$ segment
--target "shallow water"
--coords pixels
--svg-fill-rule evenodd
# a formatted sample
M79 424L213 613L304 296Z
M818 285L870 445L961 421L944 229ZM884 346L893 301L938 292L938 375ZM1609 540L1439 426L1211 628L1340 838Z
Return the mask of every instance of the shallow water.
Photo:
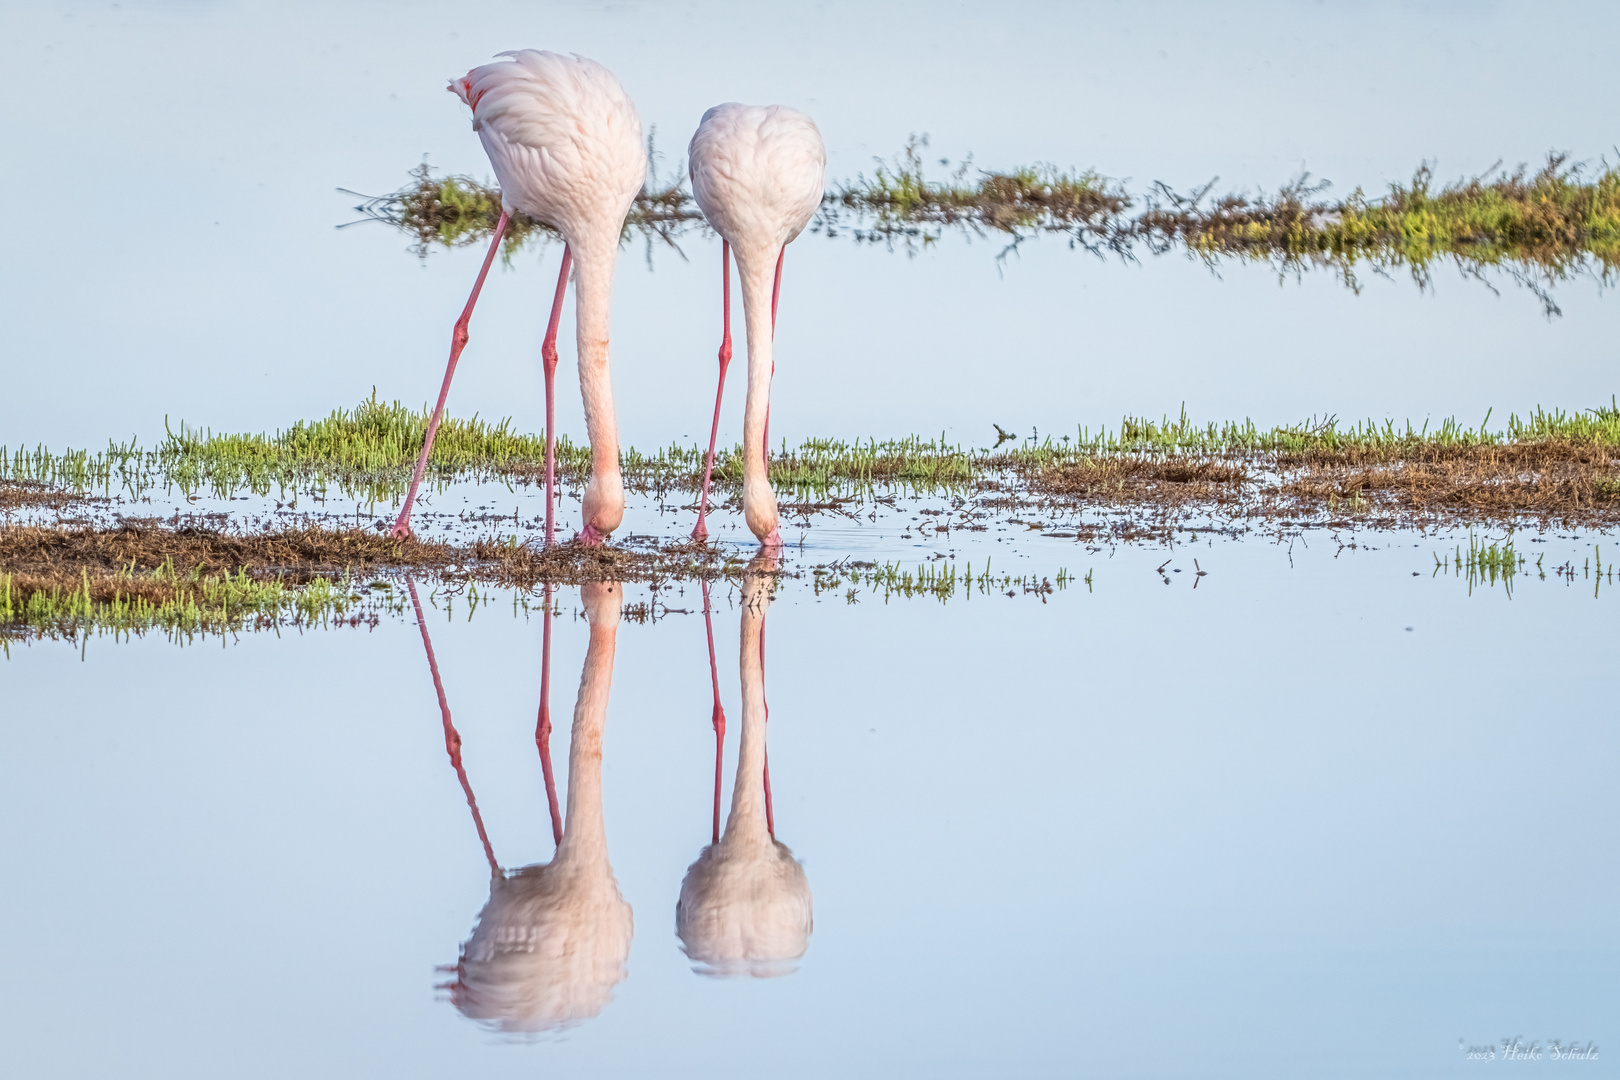
M1609 599L1581 569L1595 537L1519 537L1575 577L1521 575L1511 594L1433 572L1456 538L1362 532L1352 549L1310 530L1279 542L1222 539L1079 552L1095 580L1048 596L849 601L785 578L764 621L775 834L804 862L815 928L797 972L774 979L719 980L694 973L673 931L682 875L710 838L714 769L708 654L697 586L665 591L658 621L619 623L603 745L601 802L612 875L635 917L625 976L598 1014L556 1034L514 1042L466 1019L436 990L488 897L489 868L446 748L433 682L415 622L174 646L161 638L13 647L7 671L6 889L0 945L24 978L4 990L7 1044L28 1075L153 1075L230 1065L232 1075L506 1073L876 1075L1436 1075L1466 1068L1457 1047L1513 1036L1604 1041L1613 1020L1620 960L1609 904L1617 884ZM472 615L439 596L426 619L472 789L502 867L550 859L552 832L534 740L543 620L493 599ZM577 590L560 591L553 631L552 748L565 800L570 722L588 635ZM716 587L713 623L727 735L727 805L740 730L742 591ZM1083 569L1070 542L1019 539L1017 551L1040 572ZM958 557L1007 551L988 533Z

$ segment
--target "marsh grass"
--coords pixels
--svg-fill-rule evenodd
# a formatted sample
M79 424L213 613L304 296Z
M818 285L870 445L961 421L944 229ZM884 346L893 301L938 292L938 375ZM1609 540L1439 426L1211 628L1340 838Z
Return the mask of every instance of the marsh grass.
M949 232L1002 240L1006 251L1033 237L1055 235L1096 254L1184 253L1214 265L1227 258L1268 263L1285 274L1326 267L1358 291L1362 269L1382 275L1404 270L1423 289L1431 286L1435 270L1446 264L1481 282L1493 270L1536 293L1549 317L1559 312L1548 289L1578 274L1611 281L1620 262L1620 167L1601 159L1594 167L1554 153L1535 171L1526 165L1441 183L1428 163L1377 195L1358 188L1343 200L1326 197L1331 184L1303 174L1273 191L1213 193L1218 179L1185 193L1157 182L1138 195L1097 171L1034 164L1005 171L975 169L970 158L933 176L925 159L927 138L914 136L892 160L877 162L871 175L832 184L809 231L911 250L934 243ZM384 221L414 237L412 251L423 258L434 247L454 248L487 241L500 214L499 190L467 176L434 176L424 164L411 172L412 183L388 195L370 198L356 208L366 220ZM707 228L680 175L663 178L651 172L625 223L623 239L645 238L649 260L655 245L675 247L683 232ZM508 259L531 241L559 238L551 227L518 215L510 224L504 246Z
M1310 512L1394 511L1501 519L1523 516L1599 523L1620 520L1620 406L1611 405L1575 412L1538 408L1498 429L1446 419L1437 425L1368 421L1343 424L1334 417L1263 429L1251 421L1197 424L1183 412L1156 420L1126 416L1117 427L1026 439L1002 448L971 448L940 437L881 440L808 439L795 448L784 444L772 456L769 476L787 514L845 513L851 503L917 495L986 499L1038 498L1068 505L1169 506L1201 505L1265 517ZM155 487L227 497L240 490L291 500L304 490L323 498L332 487L357 500L388 504L402 497L428 414L373 396L354 408L268 435L221 434L180 425L155 452L114 442L105 453L0 450L0 491L25 493L0 511L65 505L76 496L139 496ZM468 480L537 485L543 481L543 438L474 418L443 423L428 475L437 486ZM626 447L620 457L627 489L662 500L694 498L702 482L703 449L694 444L645 453ZM720 506L740 499L743 455L736 446L717 452L713 485ZM589 477L590 448L558 439L558 472L564 486L578 490Z
M499 189L465 175L435 176L425 162L410 171L411 184L385 196L366 197L355 209L367 220L383 221L413 236L412 252L422 258L435 246L450 249L489 242L502 211ZM640 237L647 242L649 260L654 242L679 250L676 240L683 231L703 224L703 216L684 187L684 174L662 177L657 172L659 157L653 136L648 136L648 179L630 207L621 235L621 242ZM513 213L502 241L503 258L509 261L519 250L536 242L542 245L563 239L554 226L520 213Z
M345 624L375 626L381 615L406 612L396 584L407 572L426 576L451 613L459 596L469 614L488 603L491 588L513 590L513 605L528 608L539 587L609 580L650 584L654 591L689 580L741 582L751 569L739 552L710 545L632 536L615 545L592 547L569 543L542 550L515 537L487 536L465 544L394 540L369 529L304 526L272 534L126 524L116 528L19 526L0 527L0 641L107 633L128 635L160 630L181 641L246 631ZM974 594L1046 597L1070 583L1066 571L1044 578L926 563L915 568L862 561L774 571L778 576L811 577L817 594L836 586L889 599L970 597Z

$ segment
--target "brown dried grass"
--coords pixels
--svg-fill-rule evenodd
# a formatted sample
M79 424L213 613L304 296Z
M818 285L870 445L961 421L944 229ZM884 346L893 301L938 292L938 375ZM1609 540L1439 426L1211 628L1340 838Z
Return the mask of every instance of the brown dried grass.
M0 480L0 510L23 509L58 509L85 502L87 497L38 482L15 480Z
M169 527L126 523L117 528L26 526L0 527L0 573L12 574L12 590L25 602L34 592L87 592L93 602L142 599L158 605L184 596L197 579L244 573L253 578L301 585L317 577L376 575L415 571L457 580L524 588L544 583L574 585L603 580L657 581L672 577L737 576L741 565L713 548L693 543L661 544L632 537L632 545L591 547L570 543L543 550L508 541L481 539L465 546L416 539L394 540L374 530L307 525L268 533L233 532L194 526Z

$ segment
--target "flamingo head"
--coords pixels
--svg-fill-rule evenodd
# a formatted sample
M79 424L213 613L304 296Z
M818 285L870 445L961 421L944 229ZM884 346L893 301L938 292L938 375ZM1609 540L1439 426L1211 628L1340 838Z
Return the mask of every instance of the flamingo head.
M474 86L474 79L478 69L474 69L464 76L450 81L447 87L448 91L454 94L475 111L479 102L487 91L487 87L479 88L475 93Z

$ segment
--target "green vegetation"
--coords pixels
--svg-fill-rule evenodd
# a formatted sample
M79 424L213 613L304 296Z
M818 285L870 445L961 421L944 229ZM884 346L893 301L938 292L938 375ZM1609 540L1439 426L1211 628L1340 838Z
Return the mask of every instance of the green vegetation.
M1103 489L1139 481L1157 485L1240 487L1256 480L1253 470L1464 462L1501 478L1547 475L1550 462L1574 463L1584 486L1568 496L1577 502L1620 500L1620 476L1611 465L1620 444L1620 405L1576 412L1536 409L1493 430L1488 415L1476 428L1449 418L1436 426L1370 420L1342 425L1335 417L1264 429L1251 421L1197 424L1186 415L1123 419L1118 428L1030 437L1004 449L972 448L937 438L850 441L814 438L772 454L771 483L786 497L801 499L800 511L837 510L838 500L882 492L970 494L977 489L1017 482L1049 495L1098 495ZM29 485L28 498L38 499L40 485L69 493L137 496L157 488L227 497L240 490L290 500L305 491L323 498L334 485L347 497L386 503L401 498L424 433L428 414L373 397L354 408L268 435L221 434L180 425L155 451L117 442L101 453L0 448L0 497L10 485ZM433 483L495 479L532 485L543 478L543 437L514 433L508 420L490 424L447 417L436 440L429 476ZM695 444L645 453L627 447L620 456L627 488L644 495L695 494L702 480L703 449ZM558 471L563 484L579 487L589 475L589 448L558 439ZM717 451L713 482L722 502L741 490L741 447ZM1334 489L1337 498L1352 499L1357 491Z
M0 641L15 636L74 637L92 632L125 635L159 631L180 642L250 630L328 626L340 621L375 623L380 611L402 609L389 596L359 591L347 575L336 578L317 577L297 584L279 579L264 580L245 571L205 574L199 567L183 573L170 562L148 574L130 568L105 576L81 567L79 585L65 587L56 581L42 587L24 575L0 572Z
M184 494L210 493L223 498L242 490L289 499L304 490L321 497L331 483L348 496L385 500L402 493L424 439L430 412L377 400L375 393L352 410L336 410L323 420L294 423L289 429L268 434L224 434L180 424L176 432L165 421L166 438L155 450L144 450L135 443L111 442L105 452L71 451L57 455L44 450L0 447L0 481L47 484L79 493L123 491L135 497L154 488L175 488ZM462 420L446 414L441 423L430 459L430 475L436 479L489 477L543 466L544 438L512 433L508 419L492 426L478 419ZM589 450L559 439L559 460L576 470L589 470Z
M892 162L879 162L871 176L832 185L810 232L909 247L934 243L948 230L1003 238L1012 246L1036 236L1057 235L1094 253L1183 252L1212 263L1224 257L1266 262L1293 274L1315 265L1333 270L1353 289L1362 264L1380 273L1404 267L1421 287L1429 285L1436 265L1447 261L1472 277L1494 268L1537 294L1549 316L1559 312L1547 289L1575 274L1593 273L1607 282L1620 266L1620 168L1602 159L1593 169L1554 154L1533 173L1527 166L1438 185L1431 165L1420 166L1408 183L1391 183L1382 195L1369 195L1359 187L1343 200L1326 199L1327 184L1303 175L1272 193L1211 195L1216 180L1185 194L1158 183L1139 196L1094 170L1064 170L1047 164L1002 171L973 169L970 158L939 180L929 176L922 157L928 141L914 137ZM411 234L419 257L435 246L456 247L487 241L500 214L499 190L466 176L433 176L425 165L411 172L411 185L356 207L367 219L384 221ZM707 228L682 179L651 177L629 213L624 236L670 245L686 230ZM510 224L504 246L508 258L535 237L556 239L555 229L519 215Z
M1439 554L1435 556L1435 576L1446 571L1466 580L1470 596L1476 586L1502 584L1507 595L1511 598L1514 578L1525 569L1526 557L1514 549L1511 532L1501 541L1482 541L1470 530L1467 549L1458 544L1450 558L1444 560Z
M1061 568L1054 577L992 573L989 558L976 575L969 561L959 570L954 559L936 559L919 563L914 571L897 562L849 561L813 567L809 570L815 595L842 593L848 603L860 603L863 588L886 603L892 598L932 597L943 603L958 596L969 600L974 595L1037 596L1043 604L1054 591L1065 589L1075 578ZM1089 587L1092 576L1088 573L1084 581Z

